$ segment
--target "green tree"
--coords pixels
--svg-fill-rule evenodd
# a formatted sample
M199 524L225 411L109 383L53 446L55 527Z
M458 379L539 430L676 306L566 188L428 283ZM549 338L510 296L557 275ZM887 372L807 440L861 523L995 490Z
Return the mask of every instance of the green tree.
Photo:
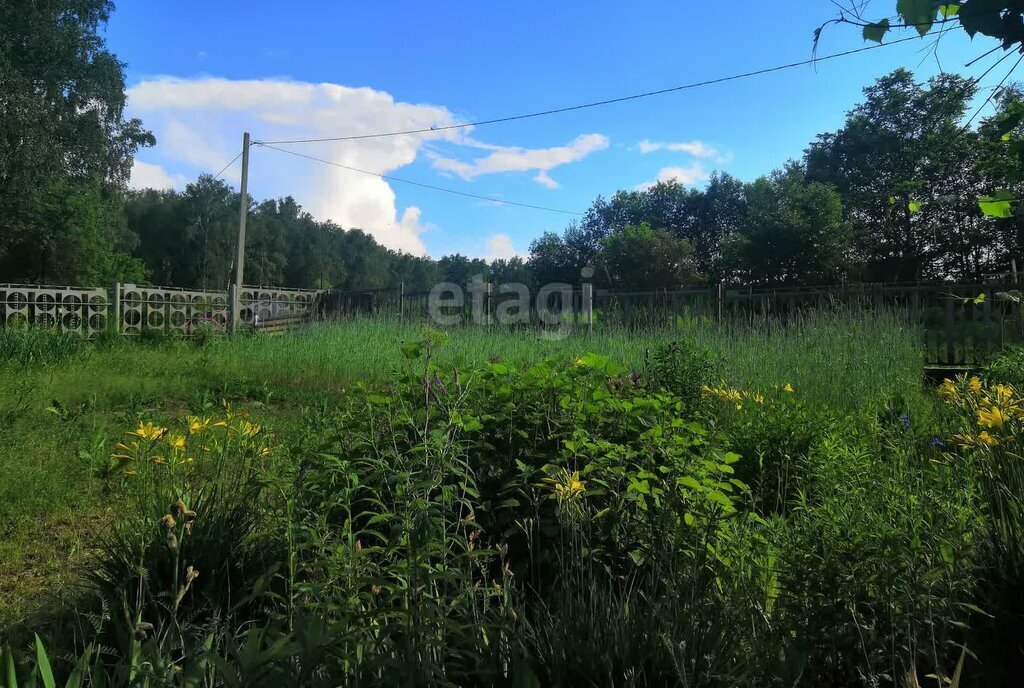
M136 150L155 141L138 120L124 118L125 92L123 65L107 50L99 29L107 21L113 5L109 0L10 0L0 4L0 280L86 283L113 277L138 275L139 264L114 255L131 249L134 241L120 217L120 199Z
M960 123L975 92L974 83L956 75L940 75L924 85L915 81L911 73L900 68L865 89L865 101L848 113L844 127L835 133L821 134L805 155L808 179L834 185L842 197L845 218L854 233L854 259L859 265L853 276L868 281L905 281L973 276L980 267L970 259L970 244L984 223L976 201L983 187L975 168L976 138L973 132L963 132Z
M741 228L726 241L724 261L731 279L745 285L768 286L833 283L842 279L851 237L842 217L842 205L838 192L828 185L818 182L806 182L803 168L796 164L790 164L784 169L757 180L748 186L745 193L748 206Z
M596 281L612 288L627 289L676 289L695 282L697 278L692 246L689 241L675 237L663 229L654 229L646 222L635 226L631 224L604 237L597 259Z

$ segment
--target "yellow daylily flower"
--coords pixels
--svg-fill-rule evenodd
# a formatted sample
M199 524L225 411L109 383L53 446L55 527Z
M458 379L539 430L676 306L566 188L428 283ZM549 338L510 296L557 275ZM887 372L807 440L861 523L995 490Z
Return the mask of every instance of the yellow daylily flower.
M999 407L993 406L994 407L979 409L977 413L978 421L978 425L988 428L1002 428L1009 419L1005 411Z
M790 383L786 383L782 388L782 392L792 393L795 391Z
M976 376L972 376L968 383L968 388L973 395L977 396L981 394L982 390L982 385L980 379Z
M180 451L184 450L186 446L186 441L184 436L179 434L176 434L168 436L168 443L171 448L175 450Z
M940 397L950 402L955 402L959 400L959 392L953 380L949 378L945 378L937 391Z
M142 422L137 429L126 434L136 436L147 441L155 441L161 439L167 432L168 429L154 425L151 421L144 424Z
M977 438L978 443L983 445L990 446L995 446L999 444L999 440L986 431L983 431Z
M1014 395L1014 391L1011 386L999 384L994 387L993 389L997 403L1004 405L1010 404L1012 402Z

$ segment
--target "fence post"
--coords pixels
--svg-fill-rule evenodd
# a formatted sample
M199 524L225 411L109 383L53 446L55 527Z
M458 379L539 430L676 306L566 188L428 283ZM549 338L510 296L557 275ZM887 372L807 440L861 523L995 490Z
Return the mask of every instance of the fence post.
M723 310L723 286L720 281L717 286L717 321L719 324L722 322Z
M489 281L486 285L484 308L485 306L485 323L489 329L492 325L492 292L493 286Z
M240 315L238 286L232 283L229 287L229 312L230 316L229 321L229 335L236 335L238 328Z
M115 333L120 335L122 331L121 298L122 286L120 282L115 282L113 286L112 296L108 313L108 318L110 318L110 324L108 324L108 328L112 325Z
M582 306L585 322L588 328L592 329L593 321L593 285L590 283L586 283L582 285Z
M404 321L404 302L405 294L404 281L400 281L399 298L399 311L400 321Z

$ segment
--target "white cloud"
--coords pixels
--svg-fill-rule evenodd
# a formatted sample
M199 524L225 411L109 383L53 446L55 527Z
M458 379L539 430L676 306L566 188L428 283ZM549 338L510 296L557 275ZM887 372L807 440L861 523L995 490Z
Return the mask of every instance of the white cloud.
M353 88L331 83L308 83L283 79L233 80L210 77L191 79L160 77L144 81L129 89L129 108L153 130L159 142L155 151L161 158L189 166L194 174L215 173L237 154L243 129L252 130L263 140L333 137L449 125L456 121L445 107L396 102L390 94L369 88ZM421 235L429 226L418 207L398 208L394 191L385 179L315 163L254 147L249 187L262 195L294 195L315 217L332 220L344 228L363 228L385 246L417 254L426 253ZM458 142L461 135L454 131L311 145L281 146L328 160L384 175L413 162L425 144L440 140ZM148 163L140 163L138 179L157 183L178 182L164 173L162 178Z
M171 117L161 129L158 141L168 156L187 163L196 168L210 170L213 174L220 170L234 157L234 153L228 154L227 144L219 137L206 136L177 119Z
M526 257L522 253L516 250L510 237L506 234L498 233L490 236L487 241L486 246L486 254L483 258L489 262L499 259L508 260L515 257Z
M542 170L534 177L534 181L550 189L557 189L561 185L549 176L546 170Z
M143 162L135 159L130 174L129 187L135 189L144 189L151 188L160 190L184 187L187 181L183 175L171 175L160 165Z
M702 181L707 180L710 176L708 172L698 161L686 167L673 166L661 168L658 173L654 181L644 183L635 188L639 190L645 190L651 188L658 182L675 181L684 186L694 185Z
M468 139L468 144L493 151L488 155L470 162L434 155L434 168L453 173L467 180L471 180L481 175L515 171L519 172L537 170L538 174L534 177L535 181L549 188L558 188L558 184L547 173L555 167L577 161L594 152L609 148L609 138L600 134L585 134L579 136L567 145L549 148L531 149L483 144Z
M690 142L656 142L645 139L638 144L639 151L644 154L660 151L680 152L687 153L696 157L705 158L721 157L718 150L712 146L703 142L695 140Z

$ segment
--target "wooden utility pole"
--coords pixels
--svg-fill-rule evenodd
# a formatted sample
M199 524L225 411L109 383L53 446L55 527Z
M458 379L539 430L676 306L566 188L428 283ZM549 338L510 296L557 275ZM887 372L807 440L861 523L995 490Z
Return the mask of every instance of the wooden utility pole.
M240 323L241 309L240 301L242 293L244 271L247 211L247 191L249 160L250 133L246 131L243 135L242 162L240 196L239 221L237 243L236 272L232 297L232 323L231 331L233 335L237 331Z

